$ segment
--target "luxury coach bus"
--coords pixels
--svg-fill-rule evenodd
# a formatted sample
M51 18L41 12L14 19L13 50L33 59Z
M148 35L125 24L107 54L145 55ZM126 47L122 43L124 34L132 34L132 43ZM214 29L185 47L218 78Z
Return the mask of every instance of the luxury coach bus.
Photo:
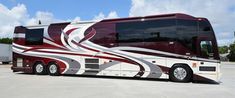
M12 68L13 72L21 71L26 73L45 74L53 75L70 74L84 75L107 76L132 77L147 78L163 78L178 82L188 82L194 80L218 82L220 77L220 64L216 38L211 25L206 18L201 18L179 13L174 14L156 15L152 16L136 17L113 19L106 19L104 20L91 22L55 23L47 25L27 26L17 26L14 31L13 52L13 64Z

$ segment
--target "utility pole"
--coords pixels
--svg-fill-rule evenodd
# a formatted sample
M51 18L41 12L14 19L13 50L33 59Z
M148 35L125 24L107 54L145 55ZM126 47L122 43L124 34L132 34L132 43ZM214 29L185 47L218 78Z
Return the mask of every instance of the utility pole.
M234 32L234 40L235 38L235 30ZM235 44L235 39L234 42Z

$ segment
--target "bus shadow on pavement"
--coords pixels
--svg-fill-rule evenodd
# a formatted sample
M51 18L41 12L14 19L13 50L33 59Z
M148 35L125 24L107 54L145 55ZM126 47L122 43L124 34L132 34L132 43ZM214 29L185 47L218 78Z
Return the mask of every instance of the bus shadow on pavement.
M107 79L111 79L109 80L114 79L128 80L132 80L147 81L154 81L158 82L156 81L165 82L179 83L183 83L181 82L173 82L168 79L164 79L150 78L145 78L133 77L135 78L131 77L126 77L110 76L102 76L86 75L73 75L65 74L67 75L53 76L54 77L62 77L60 76L65 77L75 77L90 78L94 78ZM192 81L190 82L184 82L186 83L201 84L207 84L214 85L218 85L223 82L218 83L214 82L202 81ZM18 73L16 74L27 75L34 75L36 74L24 73ZM39 75L42 76L47 76L47 77L50 75Z
M70 77L76 77L91 78L96 78L111 79L117 79L130 80L134 80L149 81L153 81L168 82L173 82L171 81L172 80L166 79L151 78L145 78L133 77L135 78L131 77L125 77L111 76L101 76L87 75L63 75L61 76ZM185 83L189 83L202 84L206 84L217 85L221 83L222 82L218 83L216 82L202 81L192 81L188 82L183 82ZM181 82L174 82L172 83L183 83Z

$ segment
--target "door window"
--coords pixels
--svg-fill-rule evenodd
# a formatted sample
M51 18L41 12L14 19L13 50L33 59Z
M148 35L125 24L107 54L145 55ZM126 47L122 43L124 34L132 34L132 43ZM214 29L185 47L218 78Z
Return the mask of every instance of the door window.
M212 41L201 41L200 43L200 47L201 51L200 49L201 53L201 56L206 58L210 58L213 57L214 54L213 51Z

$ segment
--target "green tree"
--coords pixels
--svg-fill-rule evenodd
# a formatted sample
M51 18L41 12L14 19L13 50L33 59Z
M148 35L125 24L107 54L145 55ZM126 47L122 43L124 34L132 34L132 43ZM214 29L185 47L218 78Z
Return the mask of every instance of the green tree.
M220 46L222 47L218 47L219 51L219 54L223 54L228 52L229 47L227 46Z
M230 52L228 56L230 62L231 61L235 61L235 41L234 43L230 45L229 50L230 48Z
M11 44L12 43L12 39L10 38L0 38L0 43Z

